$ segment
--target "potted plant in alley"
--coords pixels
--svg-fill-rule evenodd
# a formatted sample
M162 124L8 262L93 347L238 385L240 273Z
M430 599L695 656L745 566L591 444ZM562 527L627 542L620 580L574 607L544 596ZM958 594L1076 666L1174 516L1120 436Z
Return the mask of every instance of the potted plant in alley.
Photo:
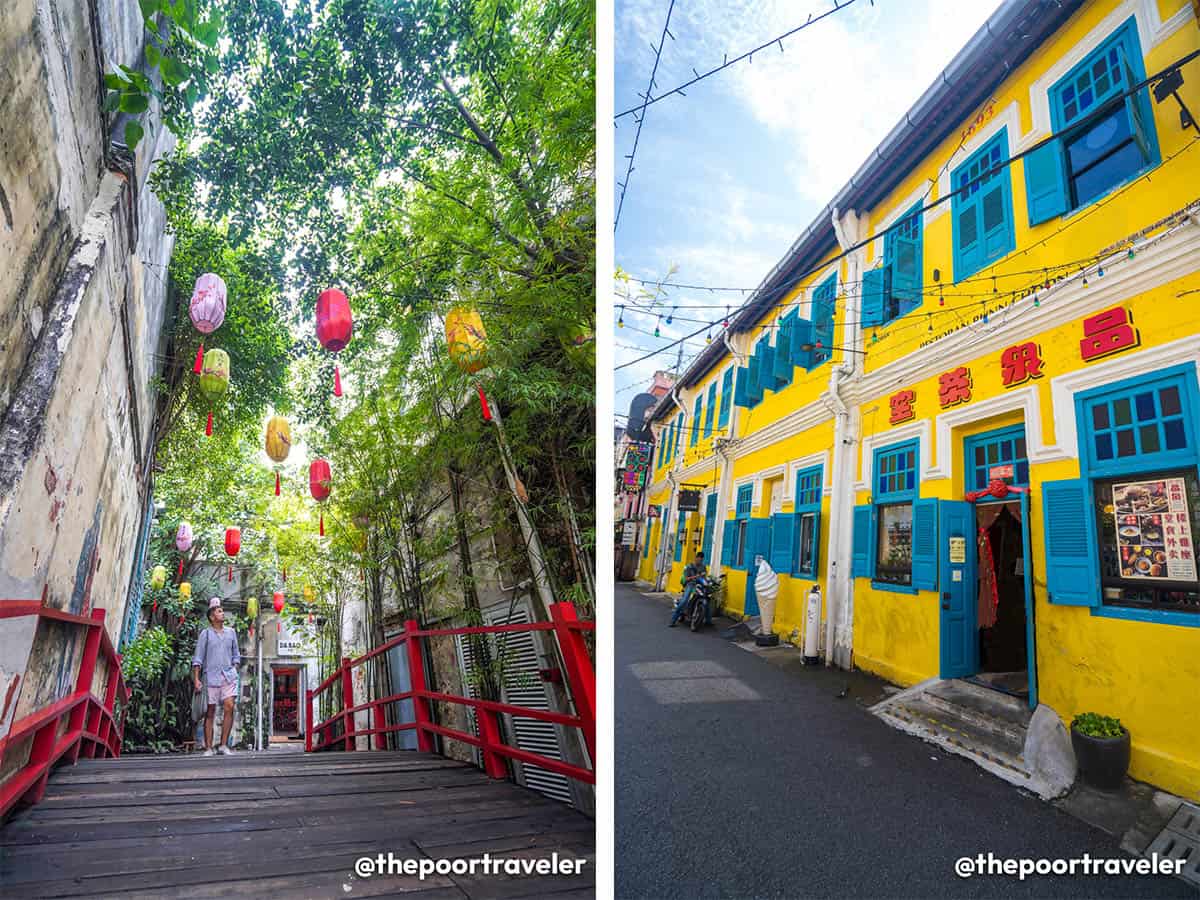
M1127 771L1130 759L1130 733L1117 718L1089 712L1077 715L1071 724L1071 740L1079 771L1085 783L1101 789L1114 790L1120 787Z

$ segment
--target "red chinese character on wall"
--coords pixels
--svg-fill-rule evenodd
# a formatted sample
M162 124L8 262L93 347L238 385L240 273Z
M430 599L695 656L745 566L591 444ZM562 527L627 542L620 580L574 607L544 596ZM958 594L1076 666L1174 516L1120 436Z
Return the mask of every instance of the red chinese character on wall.
M1002 376L1003 386L1007 388L1022 384L1031 379L1042 377L1043 362L1040 358L1040 348L1035 342L1030 342L1006 348L1001 354Z
M960 367L939 376L939 401L942 408L951 406L970 401L971 397L972 381L970 371L967 367Z
M1132 326L1128 312L1124 307L1117 307L1087 318L1083 320L1083 329L1085 337L1080 341L1081 356L1084 361L1089 361L1139 345L1140 339L1138 331Z
M913 405L915 401L915 391L909 390L903 390L891 396L889 400L891 410L889 424L896 425L914 419L916 414Z

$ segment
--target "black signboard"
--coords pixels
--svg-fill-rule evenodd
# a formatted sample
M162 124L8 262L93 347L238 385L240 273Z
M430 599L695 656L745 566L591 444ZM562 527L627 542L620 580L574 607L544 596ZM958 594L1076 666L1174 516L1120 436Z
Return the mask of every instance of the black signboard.
M678 507L679 511L687 512L698 511L700 502L700 490L682 489L679 494L679 500Z

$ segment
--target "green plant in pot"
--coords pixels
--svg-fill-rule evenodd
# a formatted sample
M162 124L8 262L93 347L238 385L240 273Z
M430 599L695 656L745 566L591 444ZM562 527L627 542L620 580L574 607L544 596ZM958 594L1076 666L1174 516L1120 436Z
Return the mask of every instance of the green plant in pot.
M1117 718L1090 712L1075 716L1071 725L1071 740L1080 774L1086 784L1105 790L1115 790L1120 788L1128 768L1130 759L1130 733Z

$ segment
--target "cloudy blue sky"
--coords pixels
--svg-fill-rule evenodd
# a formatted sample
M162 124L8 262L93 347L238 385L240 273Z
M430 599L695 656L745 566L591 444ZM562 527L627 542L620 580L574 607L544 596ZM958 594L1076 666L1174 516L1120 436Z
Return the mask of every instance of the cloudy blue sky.
M783 53L775 46L686 90L687 97L672 96L648 108L615 240L616 265L634 275L658 279L677 266L671 280L691 284L755 287L797 237L992 12L999 0L873 0L857 1L785 41ZM676 0L658 74L656 96L717 65L792 29L833 6L833 0ZM616 5L614 107L618 113L641 102L670 0L618 0ZM680 319L720 320L726 303L740 304L742 295L671 289L662 311L703 303L712 309L679 309L672 324L660 323L661 338L652 337L658 318L625 306L625 328L614 328L616 365L622 365L701 326ZM655 369L675 366L676 349L615 373L615 412L626 413L632 396L649 382ZM619 119L615 133L615 181L623 180L637 125L632 116ZM704 334L685 345L684 362L704 347ZM614 210L621 190L614 185Z

